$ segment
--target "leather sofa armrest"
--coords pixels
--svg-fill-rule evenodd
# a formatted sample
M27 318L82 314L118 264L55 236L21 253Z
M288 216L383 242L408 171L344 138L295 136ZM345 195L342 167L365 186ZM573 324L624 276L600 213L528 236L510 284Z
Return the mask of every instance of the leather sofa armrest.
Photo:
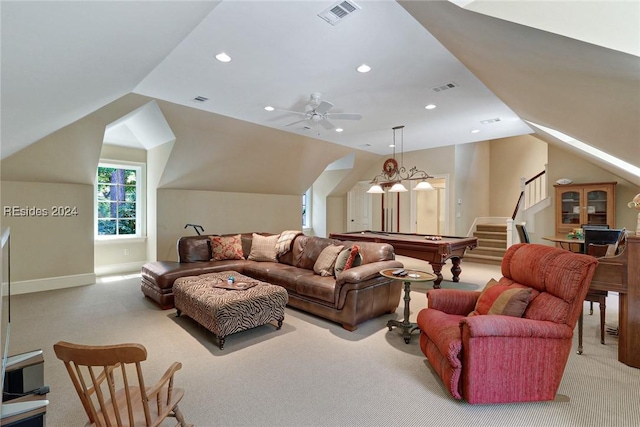
M481 292L477 291L473 291L452 289L435 289L427 291L428 308L429 308L438 310L448 314L467 315L474 310L478 298Z
M380 271L386 269L394 269L403 267L403 263L393 260L388 261L382 261L365 264L355 267L349 269L340 273L336 279L336 286L340 286L346 283L357 283L366 281L380 275Z

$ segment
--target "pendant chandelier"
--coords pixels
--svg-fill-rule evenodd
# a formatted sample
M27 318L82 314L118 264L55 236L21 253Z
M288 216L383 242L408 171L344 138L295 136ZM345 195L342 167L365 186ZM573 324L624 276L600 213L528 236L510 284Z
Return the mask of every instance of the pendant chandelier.
M415 166L408 170L404 167L403 160L403 132L404 126L397 126L392 128L393 132L393 157L384 161L382 172L374 177L371 181L372 187L366 192L376 194L385 192L384 188L390 187L389 192L404 192L408 191L401 181L419 180L420 181L413 190L420 191L426 191L434 189L426 179L433 178L427 172L420 170ZM396 134L399 133L400 145L400 164L396 159Z

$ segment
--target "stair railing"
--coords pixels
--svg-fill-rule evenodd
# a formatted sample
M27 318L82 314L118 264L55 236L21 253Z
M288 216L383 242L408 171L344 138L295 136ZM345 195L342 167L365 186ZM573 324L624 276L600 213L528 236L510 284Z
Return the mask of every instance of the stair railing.
M533 177L527 180L523 178L521 180L521 191L513 213L511 219L515 220L521 206L523 211L534 205L547 197L546 172L546 164L545 169Z
M533 177L527 180L521 177L521 190L513 213L510 219L507 220L507 248L514 244L516 234L514 231L514 226L517 215L522 210L523 212L545 199L547 196L547 184L546 179L547 165L545 165L545 169Z

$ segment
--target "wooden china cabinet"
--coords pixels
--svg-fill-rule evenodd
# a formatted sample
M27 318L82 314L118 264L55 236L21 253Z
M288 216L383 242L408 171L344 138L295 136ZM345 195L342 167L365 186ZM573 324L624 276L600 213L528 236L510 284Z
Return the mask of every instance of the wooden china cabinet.
M603 225L607 224L611 228L615 228L615 203L616 182L555 185L556 225L556 235L565 235L584 224Z

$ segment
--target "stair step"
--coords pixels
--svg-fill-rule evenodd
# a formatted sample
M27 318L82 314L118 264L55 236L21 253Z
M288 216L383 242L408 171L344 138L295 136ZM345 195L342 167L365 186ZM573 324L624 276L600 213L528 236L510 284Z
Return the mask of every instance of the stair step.
M506 232L483 231L476 231L472 234L480 239L506 240Z
M506 239L504 240L488 239L478 239L478 247L485 247L502 248L506 249Z
M502 258L503 257L505 252L506 252L506 247L501 248L493 247L483 247L479 246L475 248L474 248L472 252L475 255L482 255L493 256Z
M506 233L506 225L502 224L477 224L476 226L476 230L481 231L498 232L502 232Z
M502 258L493 256L483 255L475 255L472 253L467 253L464 258L467 262L472 262L481 264L500 265L502 264Z

